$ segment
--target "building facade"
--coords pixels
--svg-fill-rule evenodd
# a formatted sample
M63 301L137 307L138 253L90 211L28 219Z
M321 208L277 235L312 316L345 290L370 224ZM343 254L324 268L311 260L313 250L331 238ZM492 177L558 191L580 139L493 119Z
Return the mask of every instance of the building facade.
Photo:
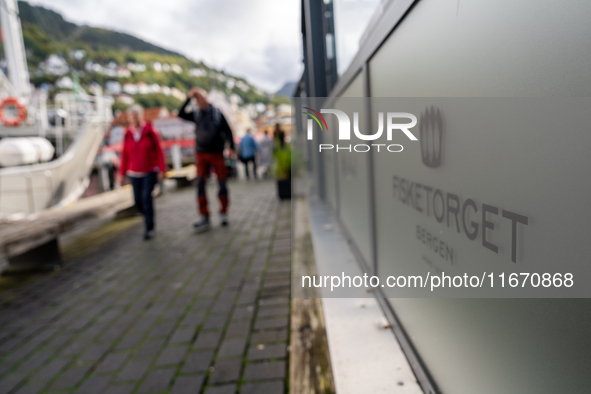
M591 94L591 47L587 42L591 32L591 5L582 2L520 1L391 0L379 2L360 40L358 51L342 75L338 76L330 43L334 41L334 21L330 16L343 5L340 1L302 0L302 30L305 70L294 97L317 98L318 108L333 108L344 98L410 97L415 98L588 98ZM583 393L591 383L586 365L590 363L591 302L587 299L500 299L394 298L377 288L383 309L425 393ZM380 275L406 263L389 257L398 250L393 248L395 225L385 222L403 208L391 199L391 176L403 172L417 179L426 174L425 165L418 164L395 169L372 151L357 160L352 171L346 155L321 155L317 144L337 141L334 127L311 142L306 139L306 118L296 105L295 132L304 149L314 193L332 210L356 251L358 262L366 273ZM504 199L496 193L491 199L508 201L531 213L539 225L546 217L534 208L541 197L524 191ZM520 182L534 184L535 172L545 164L525 148L518 153L522 161L531 164L531 174L520 168L512 176L518 191ZM460 182L452 157L435 170L428 174L434 184ZM586 246L578 245L566 250L568 241L565 237L557 247L569 252L562 259L587 251ZM546 203L564 217L572 215L564 204L545 199ZM573 180L564 184L574 195L589 190ZM502 149L511 147L512 141L502 141L489 135L486 141ZM475 180L471 185L471 193L485 195L487 187ZM571 160L581 169L589 168L589 161L580 156ZM563 182L557 177L545 178L549 188ZM578 206L585 217L589 217L590 210L582 200ZM581 220L572 225L584 234L588 234ZM470 137L474 146L485 137L476 133ZM469 168L460 176L477 178ZM544 140L544 135L516 136ZM554 168L561 173L570 172L559 164ZM495 171L480 174L494 180ZM433 225L433 232L444 231L444 227ZM482 249L483 260L487 260L490 252ZM570 133L563 138L575 138L578 134ZM454 149L451 139L445 149ZM559 258L554 266L560 270Z

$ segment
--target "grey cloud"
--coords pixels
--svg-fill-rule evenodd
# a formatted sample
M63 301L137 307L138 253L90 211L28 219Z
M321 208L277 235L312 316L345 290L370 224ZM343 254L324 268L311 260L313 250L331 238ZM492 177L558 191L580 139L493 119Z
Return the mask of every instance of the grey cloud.
M246 78L250 82L270 92L277 90L286 82L298 79L302 69L299 21L299 0L169 0L165 2L158 0L103 0L99 2L90 0L37 0L36 2L62 13L66 18L79 23L111 28L130 33L161 46L180 52L195 60L203 60L208 64Z
M228 71L248 75L252 81L261 85L268 85L271 91L275 91L287 81L294 81L298 80L302 72L299 51L294 54L293 49L275 45L270 45L261 52L250 56L237 56L231 59L228 63Z

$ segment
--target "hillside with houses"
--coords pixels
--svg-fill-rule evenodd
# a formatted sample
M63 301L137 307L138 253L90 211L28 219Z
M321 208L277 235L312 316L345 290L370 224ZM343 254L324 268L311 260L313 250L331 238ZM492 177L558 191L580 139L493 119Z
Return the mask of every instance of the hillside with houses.
M240 103L255 109L257 104L280 104L289 102L286 97L270 95L251 85L243 79L209 67L203 63L192 60L178 53L157 46L130 35L106 29L78 25L65 20L59 13L20 0L18 3L28 64L32 82L36 87L47 91L50 97L63 90L87 89L99 85L107 95L115 97L114 110L121 110L135 102L147 107L163 106L170 110L176 109L185 98L185 93L190 86L199 86L209 91L215 90ZM3 58L0 67L6 71L6 65Z

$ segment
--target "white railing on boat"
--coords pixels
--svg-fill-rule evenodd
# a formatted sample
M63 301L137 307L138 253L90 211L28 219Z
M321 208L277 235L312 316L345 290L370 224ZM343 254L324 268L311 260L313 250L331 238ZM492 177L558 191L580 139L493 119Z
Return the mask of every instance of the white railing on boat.
M0 219L29 215L57 205L65 205L75 201L82 195L89 183L89 177L95 157L101 144L105 130L112 120L112 116L110 103L97 90L97 95L62 93L56 95L53 108L56 114L65 115L56 118L53 126L48 123L44 125L37 118L35 123L38 129L38 135L55 135L57 159L49 162L8 168L0 168ZM64 152L64 135L75 137L72 143ZM44 113L40 104L38 114Z

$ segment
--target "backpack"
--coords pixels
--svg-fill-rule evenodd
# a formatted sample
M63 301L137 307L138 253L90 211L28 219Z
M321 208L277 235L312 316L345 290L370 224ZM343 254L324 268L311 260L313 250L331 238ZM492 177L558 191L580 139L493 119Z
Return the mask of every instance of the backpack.
M216 128L221 124L221 111L217 108L213 106L212 107L213 117ZM198 107L194 112L194 122L197 124L201 117L202 112Z
M199 132L198 133L196 129L196 141L198 146L210 146L215 143L218 138L222 138L218 134L218 130L221 124L221 111L212 105L213 130L204 129ZM202 111L200 109L196 109L193 114L195 124L198 125L202 115Z

